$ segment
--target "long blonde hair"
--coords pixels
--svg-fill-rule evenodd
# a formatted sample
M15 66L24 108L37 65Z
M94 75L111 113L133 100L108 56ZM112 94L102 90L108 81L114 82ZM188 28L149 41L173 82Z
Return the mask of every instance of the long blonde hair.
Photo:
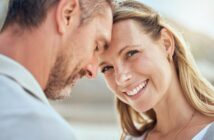
M214 88L199 72L192 55L189 49L185 43L181 35L180 35L161 18L158 13L140 2L133 0L124 0L121 2L115 3L114 14L114 23L118 22L123 20L130 19L136 20L145 32L151 35L154 40L160 36L160 31L164 28L171 32L174 38L175 42L175 50L173 58L175 65L178 78L181 86L184 92L186 98L188 102L194 109L203 114L207 116L214 117ZM143 113L136 112L133 108L116 98L117 102L117 107L120 117L121 124L123 132L123 135L141 136L144 132L154 127L156 123L156 115L153 109Z

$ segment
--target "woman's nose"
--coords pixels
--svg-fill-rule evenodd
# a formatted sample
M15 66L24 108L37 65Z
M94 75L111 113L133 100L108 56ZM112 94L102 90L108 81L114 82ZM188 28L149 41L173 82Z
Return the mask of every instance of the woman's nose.
M118 68L117 68L115 72L115 80L117 84L121 86L126 85L126 84L132 77L131 73L126 69L128 68L122 67Z

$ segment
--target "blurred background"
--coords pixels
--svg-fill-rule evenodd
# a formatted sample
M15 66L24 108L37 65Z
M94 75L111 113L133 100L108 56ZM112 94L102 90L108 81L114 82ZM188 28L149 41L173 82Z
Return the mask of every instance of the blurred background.
M78 140L119 140L121 130L120 130L117 113L114 107L114 98L112 93L107 88L103 79L103 77L100 73L96 80L90 80L84 79L77 83L77 86L73 89L72 96L62 101L51 101L51 103L54 107L71 125L74 129L74 131ZM167 0L138 0L154 8L180 32L188 43L197 62L197 64L203 75L210 81L214 84L214 39L214 1L212 0Z

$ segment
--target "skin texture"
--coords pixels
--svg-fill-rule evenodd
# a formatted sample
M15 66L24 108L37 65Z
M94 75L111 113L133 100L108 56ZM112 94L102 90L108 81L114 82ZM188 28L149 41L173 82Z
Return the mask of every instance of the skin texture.
M97 65L96 63L98 54L102 53L104 46L110 41L112 24L112 12L110 6L106 3L103 7L103 12L94 16L92 20L85 24L80 24L81 14L80 6L78 0L60 0L58 4L52 7L48 12L46 18L40 26L30 29L21 29L18 25L14 24L11 25L0 34L0 52L5 55L6 55L20 63L30 71L34 76L44 90L48 98L53 99L58 99L69 95L71 91L71 86L73 86L77 80L84 76L91 78L96 76Z
M157 123L154 129L150 131L147 140L162 140L183 139L185 140L190 139L209 123L213 121L213 119L205 116L194 110L193 108L188 102L185 97L179 82L173 60L173 56L175 47L173 36L168 30L162 29L159 38L153 39L150 34L144 32L143 28L134 20L129 19L117 22L113 25L112 38L110 45L107 51L100 56L99 63L100 70L104 73L104 76L108 86L112 91L120 100L129 105L139 113L154 109L157 119ZM143 81L148 81L144 90L140 90L135 96L128 96L127 93L140 85Z

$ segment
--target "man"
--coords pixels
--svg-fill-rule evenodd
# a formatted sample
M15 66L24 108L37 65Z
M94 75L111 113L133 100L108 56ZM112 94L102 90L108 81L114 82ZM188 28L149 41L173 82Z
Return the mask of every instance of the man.
M109 0L10 0L8 13L4 24L0 34L0 140L73 140L74 138L70 127L49 105L46 97L53 99L58 99L69 95L71 87L80 78L86 75L90 78L96 77L96 63L97 55L104 50L111 37L112 19L112 12Z

